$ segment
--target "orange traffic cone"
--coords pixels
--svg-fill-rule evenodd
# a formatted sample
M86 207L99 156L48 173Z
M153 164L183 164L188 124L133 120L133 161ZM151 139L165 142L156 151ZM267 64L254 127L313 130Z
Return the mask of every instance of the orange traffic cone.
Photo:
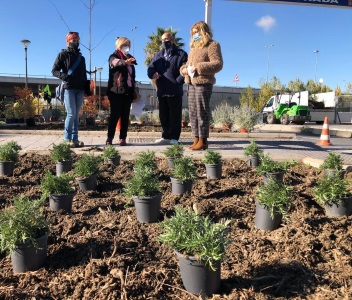
M116 128L117 131L120 131L121 129L121 118L119 118Z
M325 117L323 126L321 134L320 139L317 144L317 145L326 146L331 146L332 144L330 142L329 128L329 124L328 117Z

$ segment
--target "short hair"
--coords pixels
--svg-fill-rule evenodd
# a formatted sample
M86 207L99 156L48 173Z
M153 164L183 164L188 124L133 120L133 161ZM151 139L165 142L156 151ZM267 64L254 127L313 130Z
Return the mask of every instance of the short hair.
M116 41L115 43L116 49L120 49L122 45L131 44L129 39L126 37L119 37Z
M69 41L70 40L73 38L77 38L76 39L80 40L79 33L77 32L68 32L68 34L66 36L66 42L68 45Z
M210 28L207 23L206 23L203 21L199 21L192 25L190 32L191 37L193 36L192 30L194 29L194 28L198 30L201 36L201 41L196 43L196 42L193 41L193 38L191 38L191 43L190 44L191 48L192 48L196 46L202 47L201 48L205 46L208 41L212 40L213 35Z
M171 40L175 40L173 33L169 31L165 31L162 35L163 36L164 35L168 35Z

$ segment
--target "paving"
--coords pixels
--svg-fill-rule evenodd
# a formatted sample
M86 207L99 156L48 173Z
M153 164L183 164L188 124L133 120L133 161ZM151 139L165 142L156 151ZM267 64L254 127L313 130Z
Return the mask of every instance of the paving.
M218 132L220 133L212 132L209 139L209 149L219 151L224 159L238 158L245 159L244 152L244 147L248 145L251 139L255 140L258 145L275 160L293 160L302 161L316 167L318 167L327 156L329 151L333 151L341 155L345 167L352 166L352 124L350 125L330 125L329 128L331 146L320 146L316 145L320 139L321 125L302 126L264 125L259 126L254 132L245 134L232 132L226 133ZM63 131L31 130L0 130L0 145L12 140L17 142L22 148L22 153L26 152L49 153L53 145L62 142L63 138ZM160 138L160 132L129 132L127 140L128 145L123 147L116 145L123 159L134 159L135 155L139 152L147 150L154 150L157 157L164 157L163 152L169 145L158 145L154 143L155 139ZM84 143L86 147L73 149L76 153L93 152L98 154L102 152L105 146L106 135L106 131L79 131L80 138ZM179 141L185 145L185 155L199 159L203 157L205 151L191 151L187 146L191 144L193 140L190 132L183 132Z

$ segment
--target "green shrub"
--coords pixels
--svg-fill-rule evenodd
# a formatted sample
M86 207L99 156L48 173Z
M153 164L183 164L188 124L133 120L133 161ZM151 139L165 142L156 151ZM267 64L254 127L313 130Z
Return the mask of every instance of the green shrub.
M182 182L184 182L190 180L195 180L197 176L196 175L196 167L191 157L182 157L180 158L176 158L174 161L174 167L171 172L171 176L176 179Z
M192 256L196 256L200 261L214 270L216 261L222 260L225 255L226 247L231 241L228 237L230 230L230 220L225 220L218 223L213 223L208 216L205 217L190 209L187 210L181 207L177 206L175 208L175 215L169 219L165 219L160 225L163 232L159 235L159 240L173 249L185 255Z
M11 141L5 144L1 145L0 146L0 161L5 162L11 161L13 162L17 162L19 157L19 151L21 148L15 141Z
M27 198L23 196L20 196L16 198L15 197L13 206L4 209L0 215L0 248L1 252L8 251L11 253L16 247L19 244L29 243L31 245L36 246L36 239L44 235L48 230L48 222L45 216L45 211L44 206L45 202L43 199L33 200Z
M222 163L222 158L221 153L216 151L210 150L206 150L203 160L204 164L218 164Z
M56 176L47 171L45 176L40 185L41 186L41 190L43 194L43 197L46 198L51 195L55 195L72 194L74 191L71 181L73 179L72 176L67 173L64 173L59 176Z
M262 151L254 140L251 140L249 145L244 148L244 155L247 156L258 156L264 151Z
M99 172L99 167L102 161L102 157L96 156L89 154L83 154L81 158L76 162L73 172L78 176L76 177L84 178L89 177L94 174L98 174Z
M146 167L148 167L154 170L157 168L156 162L154 161L155 155L155 151L147 150L148 151L144 151L137 153L135 163L134 165L135 169Z
M343 161L340 155L333 152L329 152L327 157L319 168L322 169L331 169L338 170L338 171L342 170L343 162Z
M296 161L284 161L280 162L272 160L268 155L264 153L260 153L259 157L261 162L259 166L256 169L257 173L261 175L268 173L282 172L286 172L288 167L292 166L296 164Z
M72 161L73 157L75 154L75 152L71 149L70 145L66 142L63 142L56 145L54 144L52 149L51 152L51 159L54 163L68 161Z
M109 145L104 149L103 154L103 158L106 159L115 157L119 157L120 155L119 151L113 146L111 145Z
M163 152L163 153L166 157L175 158L179 158L183 156L184 151L184 147L182 143L176 143L167 147Z

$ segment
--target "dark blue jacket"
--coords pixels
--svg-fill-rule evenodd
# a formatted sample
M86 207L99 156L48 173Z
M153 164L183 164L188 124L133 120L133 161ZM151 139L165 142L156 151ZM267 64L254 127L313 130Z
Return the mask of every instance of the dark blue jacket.
M183 89L184 77L180 75L180 67L186 63L188 58L187 53L183 50L173 45L171 49L171 54L169 57L165 57L164 54L166 50L162 50L157 53L152 60L148 68L148 76L151 80L156 71L162 76L156 81L157 87L157 96L160 97L167 95L174 96L183 96Z

